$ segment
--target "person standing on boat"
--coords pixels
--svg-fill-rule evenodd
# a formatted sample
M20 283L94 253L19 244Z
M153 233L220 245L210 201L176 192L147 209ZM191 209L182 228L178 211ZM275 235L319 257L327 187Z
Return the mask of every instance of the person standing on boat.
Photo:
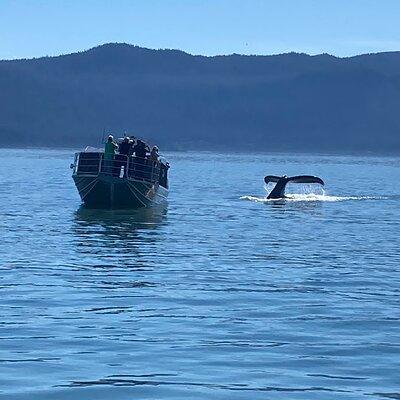
M129 146L130 146L129 148L129 152L128 156L132 156L134 153L134 149L136 142L136 138L133 136L130 137Z
M158 163L159 159L159 155L158 152L159 150L157 146L153 146L151 152L150 151L150 156L151 160L155 163Z
M158 151L159 151L158 147L156 145L152 147L149 158L150 159L151 171L150 180L155 179L153 178L157 175L159 175L160 170L158 170L158 173L154 172L157 171L157 167L159 166L159 155ZM157 176L157 181L159 181L159 177Z
M135 154L135 156L140 158L145 159L147 154L150 150L147 144L141 140L139 139L137 139L134 147L133 150Z
M111 135L109 135L106 144L105 142L104 160L105 168L105 172L109 172L108 173L112 172L112 169L115 153L118 148L118 146L114 141L114 137Z
M129 137L126 136L123 140L119 145L119 154L128 156L130 153L132 145L132 143Z
M123 165L126 172L128 169L129 156L132 154L132 150L133 144L132 140L127 136L125 136L123 140L119 145L119 155L115 157L119 160L115 163L114 167L119 171L120 171Z
M133 150L136 157L135 162L136 160L137 168L137 173L138 177L143 178L144 178L145 173L145 168L147 152L150 150L147 144L138 138L134 147Z

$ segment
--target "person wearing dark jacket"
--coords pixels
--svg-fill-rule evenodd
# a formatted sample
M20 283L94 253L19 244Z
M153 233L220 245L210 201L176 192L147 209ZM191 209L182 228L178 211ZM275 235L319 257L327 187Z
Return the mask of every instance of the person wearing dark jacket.
M138 139L137 138L136 143L136 144L133 149L134 153L136 157L137 169L137 173L139 178L144 178L145 176L145 166L147 161L146 158L147 152L150 150L148 146L142 140Z
M147 152L151 151L150 150L149 148L142 140L138 139L137 138L136 144L133 149L133 153L134 152L136 157L143 158L143 159L146 158Z
M119 145L119 155L115 157L118 159L118 163L116 163L117 171L121 172L122 171L121 167L124 166L124 175L128 169L128 159L131 154L132 147L132 143L129 137L125 136L123 140Z
M155 163L158 163L159 159L159 155L158 152L159 150L157 146L153 146L152 151L151 149L150 156L151 160Z
M129 137L125 137L121 143L119 145L119 154L129 156L131 151L132 144Z

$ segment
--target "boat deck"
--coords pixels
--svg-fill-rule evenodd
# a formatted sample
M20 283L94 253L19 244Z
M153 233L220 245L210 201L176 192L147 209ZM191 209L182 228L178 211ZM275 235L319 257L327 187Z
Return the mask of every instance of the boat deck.
M122 179L141 181L152 184L158 184L167 189L168 185L167 172L169 167L168 163L156 162L148 158L142 158L134 156L128 156L119 154L115 154L112 158L106 158L104 152L80 152L75 154L75 161L72 165L73 171L73 176L89 177L106 176Z

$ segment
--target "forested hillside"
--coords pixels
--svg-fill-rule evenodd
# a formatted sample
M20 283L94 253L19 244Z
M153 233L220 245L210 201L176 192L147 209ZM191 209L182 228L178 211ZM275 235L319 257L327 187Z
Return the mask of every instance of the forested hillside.
M327 55L312 56L294 53L270 56L247 56L237 55L210 57L194 56L176 50L151 50L124 44L107 44L84 52L61 56L27 60L0 61L0 146L74 146L99 144L104 129L120 137L126 131L158 142L162 147L172 149L269 150L353 152L400 152L400 52L373 54L347 58L338 58Z

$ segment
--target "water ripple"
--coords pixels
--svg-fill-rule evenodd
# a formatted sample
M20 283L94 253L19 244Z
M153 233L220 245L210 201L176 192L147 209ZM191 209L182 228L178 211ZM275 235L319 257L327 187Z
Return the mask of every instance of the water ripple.
M400 399L398 377L400 346L400 257L399 253L400 195L397 185L400 164L397 158L272 155L234 155L179 153L171 154L171 192L168 207L137 211L95 211L82 208L67 165L71 162L71 151L31 150L6 150L5 161L9 168L0 170L0 210L3 217L0 221L0 397L8 400L57 399L205 399L298 399L317 400ZM263 178L266 173L289 174L309 173L324 177L327 193L289 192L289 201L266 201Z

